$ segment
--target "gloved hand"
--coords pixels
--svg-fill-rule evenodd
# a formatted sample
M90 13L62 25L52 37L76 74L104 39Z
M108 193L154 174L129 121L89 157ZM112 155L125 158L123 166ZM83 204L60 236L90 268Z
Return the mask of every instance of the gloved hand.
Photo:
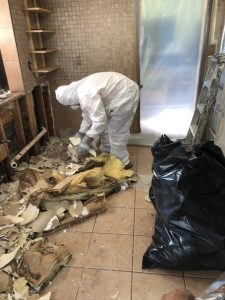
M84 133L78 131L78 133L77 131L74 135L74 137L79 138L82 140L85 135Z
M85 133L78 131L74 134L74 137L80 138L82 141L82 139L85 135Z
M89 138L86 134L82 139L80 144L79 145L77 149L77 155L78 159L79 159L88 155L89 153L90 147L93 140L94 139L90 137Z

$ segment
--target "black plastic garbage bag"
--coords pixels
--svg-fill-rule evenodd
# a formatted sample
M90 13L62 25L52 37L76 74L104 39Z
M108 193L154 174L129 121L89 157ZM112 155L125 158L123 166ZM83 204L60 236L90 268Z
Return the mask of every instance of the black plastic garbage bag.
M143 257L143 268L154 268L158 267L165 268L185 270L195 270L212 269L225 270L225 158L220 148L210 141L202 145L197 146L191 151L186 151L180 142L172 142L167 136L163 136L152 146L153 162L153 173L152 186L150 190L150 197L157 212L155 224L155 232L153 236L151 244L146 251Z

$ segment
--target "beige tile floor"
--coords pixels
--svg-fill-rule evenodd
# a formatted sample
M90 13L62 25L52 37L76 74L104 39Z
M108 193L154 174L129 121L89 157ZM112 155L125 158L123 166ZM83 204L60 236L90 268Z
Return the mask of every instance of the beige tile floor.
M155 212L152 205L145 201L145 196L147 193L147 187L142 185L113 195L107 198L109 206L108 210L104 213L94 217L79 225L75 226L51 236L51 240L58 242L66 246L72 254L72 258L68 265L61 270L44 292L49 291L53 292L53 300L148 300L160 300L163 294L174 288L187 288L197 295L203 290L215 279L221 274L217 272L184 272L154 269L150 270L141 270L142 256L150 243L154 228ZM129 146L130 158L134 165L134 169L138 174L150 176L151 164L152 160L149 147L137 146Z

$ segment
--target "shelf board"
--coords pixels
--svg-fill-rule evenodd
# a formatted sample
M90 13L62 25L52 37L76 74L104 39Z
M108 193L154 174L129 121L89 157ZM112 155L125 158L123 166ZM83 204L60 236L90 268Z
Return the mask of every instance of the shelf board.
M46 29L35 29L31 30L28 30L25 32L30 33L54 33L55 31L56 30Z
M42 74L46 74L48 73L56 70L59 69L59 66L53 66L51 67L45 67L37 69L32 71L34 73Z
M55 52L59 50L56 49L47 49L43 50L30 50L29 53L34 54L45 54Z
M24 9L25 11L37 13L49 13L53 12L50 10L38 7L28 7Z

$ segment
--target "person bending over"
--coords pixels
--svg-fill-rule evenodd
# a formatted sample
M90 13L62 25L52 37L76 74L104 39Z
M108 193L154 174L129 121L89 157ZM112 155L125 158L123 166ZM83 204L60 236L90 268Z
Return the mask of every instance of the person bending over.
M88 155L93 139L100 137L100 151L112 154L119 158L123 163L126 169L133 167L129 160L129 154L127 150L127 144L129 136L129 130L138 105L139 97L139 88L137 84L127 77L119 73L113 72L101 72L93 74L75 82L73 82L68 85L59 86L56 90L56 98L60 103L73 109L81 108L82 112L82 120L79 131L74 135L81 138L81 142L77 150L77 155L79 159Z

